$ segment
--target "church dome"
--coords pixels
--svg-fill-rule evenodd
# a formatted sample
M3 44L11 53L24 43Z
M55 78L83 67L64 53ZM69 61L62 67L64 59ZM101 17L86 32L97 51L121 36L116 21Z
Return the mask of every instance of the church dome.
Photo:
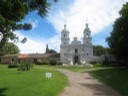
M82 43L79 41L78 40L76 36L75 35L74 39L71 44L74 45L78 45Z
M76 35L74 38L74 41L78 41Z

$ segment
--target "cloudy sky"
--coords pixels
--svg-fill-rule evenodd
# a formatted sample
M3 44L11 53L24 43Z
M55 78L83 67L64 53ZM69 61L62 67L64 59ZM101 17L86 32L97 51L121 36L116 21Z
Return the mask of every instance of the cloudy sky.
M24 37L27 37L27 41L25 44L19 43L17 43L18 46L22 54L23 53L44 53L46 48L47 43L50 49L53 49L59 52L60 50L60 44L61 32L63 28L65 23L66 23L68 29L70 33L70 40L72 41L74 36L77 36L80 41L82 41L83 33L84 27L85 29L85 24L88 23L92 34L92 43L95 45L99 45L99 44L103 46L108 47L107 43L105 42L106 38L106 37L110 36L110 32L112 31L112 26L116 18L120 17L119 16L118 12L122 7L128 0L58 0L60 1L56 3L52 3L52 5L49 11L49 13L47 17L43 18L39 17L36 13L37 12L32 12L27 15L22 22L30 22L33 26L33 28L31 30L27 31L20 30L15 32L19 37L21 41ZM49 0L47 1L51 1L53 0Z

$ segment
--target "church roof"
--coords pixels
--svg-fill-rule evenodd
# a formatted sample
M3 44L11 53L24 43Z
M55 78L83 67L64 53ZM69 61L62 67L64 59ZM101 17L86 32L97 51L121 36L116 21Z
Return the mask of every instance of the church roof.
M75 36L73 41L72 41L71 45L80 45L81 44L80 40L79 42L76 36Z

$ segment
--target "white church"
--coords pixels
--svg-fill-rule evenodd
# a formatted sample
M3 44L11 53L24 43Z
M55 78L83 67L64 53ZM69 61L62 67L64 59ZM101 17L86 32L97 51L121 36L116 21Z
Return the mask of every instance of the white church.
M66 29L66 25L64 25L64 28L61 33L61 38L60 53L60 61L65 64L72 65L86 64L84 63L92 61L93 57L93 48L92 43L91 32L88 26L88 24L86 24L86 27L83 32L83 42L78 41L77 37L74 37L74 40L70 43L69 33L71 33Z

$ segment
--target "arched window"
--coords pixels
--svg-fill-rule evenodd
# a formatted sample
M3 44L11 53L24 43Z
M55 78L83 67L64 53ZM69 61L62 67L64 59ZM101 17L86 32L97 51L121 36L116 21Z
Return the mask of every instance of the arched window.
M88 32L86 35L86 38L90 37L89 36Z
M64 38L66 38L66 34L64 34Z
M75 53L78 53L78 49L75 49Z

